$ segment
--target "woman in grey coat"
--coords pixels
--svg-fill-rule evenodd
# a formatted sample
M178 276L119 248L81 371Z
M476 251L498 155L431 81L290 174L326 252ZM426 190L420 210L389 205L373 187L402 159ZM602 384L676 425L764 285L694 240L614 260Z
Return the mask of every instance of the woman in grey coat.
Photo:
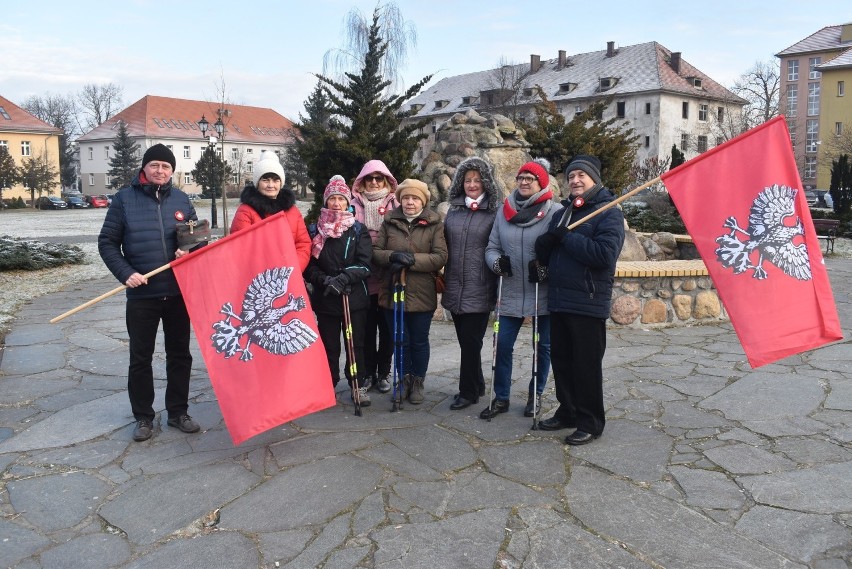
M540 411L540 397L550 370L550 331L547 301L548 291L535 257L535 240L546 232L556 209L552 200L546 161L532 161L522 165L515 180L519 186L509 194L496 218L485 253L487 266L502 279L497 355L494 379L494 402L480 413L480 418L487 419L508 411L513 361L513 348L524 318L534 316L536 302L535 289L538 282L538 324L539 342L535 394L531 377L524 415L532 417L534 408Z
M449 209L445 220L444 231L449 253L448 260L444 270L446 288L442 296L442 306L451 313L460 348L459 392L450 406L451 410L460 410L476 403L485 390L481 359L481 351L490 313L495 303L497 278L485 265L485 251L500 201L491 166L481 158L471 157L458 164L449 192Z

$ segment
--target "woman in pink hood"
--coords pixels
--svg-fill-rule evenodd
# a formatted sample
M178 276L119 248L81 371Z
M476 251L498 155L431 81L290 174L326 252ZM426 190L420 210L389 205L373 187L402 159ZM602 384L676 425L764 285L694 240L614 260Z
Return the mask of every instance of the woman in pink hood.
M388 168L381 160L370 160L363 167L352 185L352 202L356 220L366 226L374 243L386 214L400 205L395 196L397 181ZM378 304L378 294L381 283L374 275L367 280L370 299L370 305L367 312L364 356L366 367L364 375L366 385L375 389L381 393L387 393L391 388L389 379L393 349L391 334L381 309Z

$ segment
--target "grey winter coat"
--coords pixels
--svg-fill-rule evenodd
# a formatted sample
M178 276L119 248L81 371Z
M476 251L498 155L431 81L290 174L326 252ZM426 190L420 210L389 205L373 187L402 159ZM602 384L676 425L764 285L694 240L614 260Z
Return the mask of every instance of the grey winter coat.
M489 165L482 158L470 157L458 165L449 192L449 209L444 222L444 229L449 255L444 271L446 286L441 303L444 308L455 314L488 313L494 308L496 297L497 276L487 267L485 260L485 250L501 200ZM478 171L482 180L484 196L480 206L475 211L465 204L464 175L471 170Z
M503 208L498 213L490 235L488 245L485 252L487 267L493 271L495 261L504 254L510 258L513 277L503 276L500 313L507 316L520 317L532 316L535 308L535 284L528 282L528 263L535 258L535 242L538 237L547 231L556 208L549 190L541 192L542 197L550 195L541 210L542 215L522 224L516 224L507 220L511 213L509 202L520 197L516 188L503 204ZM539 284L538 305L538 315L548 315L548 287L546 281ZM525 207L537 207L533 204L527 203Z

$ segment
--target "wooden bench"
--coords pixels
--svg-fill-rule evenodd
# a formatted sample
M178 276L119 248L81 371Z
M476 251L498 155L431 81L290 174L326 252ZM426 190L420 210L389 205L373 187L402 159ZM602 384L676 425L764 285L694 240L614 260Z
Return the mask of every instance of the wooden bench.
M619 261L616 266L615 278L659 277L672 277L705 276L709 274L704 262L700 259L692 260L652 261Z
M835 219L813 219L814 228L817 233L818 239L825 240L826 245L825 252L826 254L834 252L834 244L839 228L839 220Z

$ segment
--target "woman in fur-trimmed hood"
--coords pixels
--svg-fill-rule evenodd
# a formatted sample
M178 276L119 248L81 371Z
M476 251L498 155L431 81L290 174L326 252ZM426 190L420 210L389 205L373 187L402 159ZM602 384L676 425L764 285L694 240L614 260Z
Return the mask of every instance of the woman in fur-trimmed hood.
M495 304L497 278L485 263L485 250L502 198L494 180L492 167L480 157L471 157L458 164L449 192L449 209L445 220L444 231L448 249L448 260L444 271L446 288L442 296L442 306L451 312L461 352L459 376L459 392L450 407L453 411L463 409L477 402L485 387L480 355L490 313Z
M274 214L284 211L292 234L299 264L300 271L304 271L308 265L311 249L311 240L301 213L295 206L296 201L295 194L289 188L282 188L285 174L277 156L273 152L264 151L254 169L254 185L245 186L240 197L241 204L236 210L230 232L235 232L250 226Z

